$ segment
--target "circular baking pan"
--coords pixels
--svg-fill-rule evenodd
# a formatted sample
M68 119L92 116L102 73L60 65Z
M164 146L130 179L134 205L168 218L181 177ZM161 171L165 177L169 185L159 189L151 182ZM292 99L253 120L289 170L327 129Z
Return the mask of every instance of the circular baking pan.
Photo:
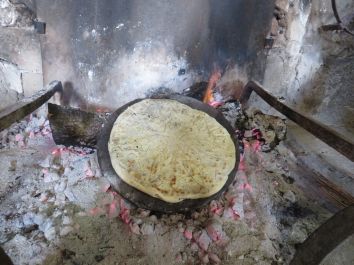
M110 182L112 187L123 197L138 207L154 211L166 213L186 213L203 206L220 196L230 185L233 181L235 177L239 162L239 150L237 137L235 132L229 123L219 111L200 101L189 97L178 95L164 95L162 96L155 96L154 98L175 100L190 107L204 112L211 116L229 132L235 146L236 156L235 166L228 176L228 178L225 184L218 192L207 198L195 199L187 199L177 203L172 203L166 202L158 198L153 197L131 186L123 181L116 173L112 165L108 148L108 144L112 128L118 116L126 110L130 106L144 99L135 100L121 107L114 112L103 126L97 145L98 155L98 160L103 174Z

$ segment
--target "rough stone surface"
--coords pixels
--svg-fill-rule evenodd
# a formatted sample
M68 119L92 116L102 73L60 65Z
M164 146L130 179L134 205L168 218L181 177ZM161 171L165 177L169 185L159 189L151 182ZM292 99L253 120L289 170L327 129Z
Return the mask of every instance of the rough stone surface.
M353 44L351 35L341 32L330 31L326 32L320 30L321 26L335 23L330 1L314 1L296 0L291 2L282 0L276 2L275 17L279 23L282 16L286 21L286 26L283 33L276 37L273 48L269 52L267 59L267 65L264 77L263 84L272 94L282 99L285 103L306 114L314 117L329 125L335 125L335 129L349 134L353 132L351 109L354 107L353 102L347 100L352 97L353 69ZM338 11L341 18L351 17L354 3L349 0L337 2ZM278 113L265 103L256 95L252 95L251 102L260 109L269 113Z
M24 4L14 1L4 0L0 0L0 37L1 41L0 58L0 92L3 97L0 103L0 110L8 106L13 104L24 96L30 96L39 90L43 88L42 61L38 34L34 32L33 23L36 14Z
M21 3L13 3L13 1L7 0L0 0L0 26L3 27L11 27L24 28L28 28L32 27L33 23L33 19L35 18L34 12L28 8L25 4Z
M17 66L4 60L0 59L0 92L2 95L2 99L0 102L0 110L5 108L18 101L22 96L23 91L21 73Z

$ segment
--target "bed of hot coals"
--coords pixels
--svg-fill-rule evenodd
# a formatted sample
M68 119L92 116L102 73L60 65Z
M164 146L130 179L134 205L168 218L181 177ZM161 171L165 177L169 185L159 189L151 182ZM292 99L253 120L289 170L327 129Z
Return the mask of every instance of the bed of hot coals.
M292 159L292 153L281 143L287 133L284 120L255 111L242 112L238 102L228 102L219 107L238 133L240 141L241 161L234 182L219 200L212 201L208 206L186 215L179 214L167 215L137 208L125 200L111 188L98 166L95 150L73 147L56 146L52 139L49 124L46 118L33 115L0 133L0 244L16 264L185 264L287 264L294 252L296 244L300 243L330 215L313 202L308 201L296 184L296 180L287 167L287 159Z

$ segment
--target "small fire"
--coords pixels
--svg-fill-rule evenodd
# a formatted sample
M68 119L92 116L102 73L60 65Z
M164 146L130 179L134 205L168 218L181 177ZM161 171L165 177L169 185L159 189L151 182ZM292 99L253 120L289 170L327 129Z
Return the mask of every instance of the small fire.
M213 92L217 82L221 77L221 71L218 69L211 74L208 84L203 100L203 102L210 105L214 106L215 104L215 100L213 96Z
M107 113L111 111L107 108L103 107L96 107L96 112L101 113Z
M89 150L81 150L80 148L70 147L57 147L53 149L52 148L51 154L54 156L59 156L63 153L66 152L79 155L82 156L84 156L91 153L90 152Z
M55 156L60 154L63 150L65 148L56 148L50 153Z

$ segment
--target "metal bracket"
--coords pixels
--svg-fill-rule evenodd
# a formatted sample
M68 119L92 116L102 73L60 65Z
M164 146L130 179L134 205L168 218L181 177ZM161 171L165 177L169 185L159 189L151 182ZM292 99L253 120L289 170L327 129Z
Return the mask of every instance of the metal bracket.
M333 12L337 22L337 24L335 24L325 25L320 28L325 31L341 30L353 36L354 36L354 33L348 29L349 28L345 25L343 23L339 16L335 0L331 0L332 8Z
M350 236L354 234L354 204L337 213L328 220L316 230L299 246L293 259L290 263L290 265L315 265L319 264L325 257L345 240Z

